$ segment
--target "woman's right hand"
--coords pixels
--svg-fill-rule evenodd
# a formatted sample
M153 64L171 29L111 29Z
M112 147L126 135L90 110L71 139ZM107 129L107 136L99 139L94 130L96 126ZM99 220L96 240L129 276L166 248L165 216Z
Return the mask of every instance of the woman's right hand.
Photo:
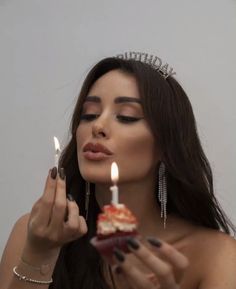
M22 258L26 259L32 259L32 256L39 257L50 260L58 256L61 248L64 244L79 238L87 233L87 226L84 217L79 215L79 209L75 201L67 199L66 194L65 174L63 169L60 170L58 175L56 167L50 170L46 182L44 192L42 196L34 205L31 211L28 224L28 234Z

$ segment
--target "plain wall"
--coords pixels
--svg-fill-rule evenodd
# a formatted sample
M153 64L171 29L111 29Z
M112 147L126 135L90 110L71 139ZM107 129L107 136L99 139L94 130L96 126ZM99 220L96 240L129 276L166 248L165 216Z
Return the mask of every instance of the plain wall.
M236 58L235 54L236 48L235 34L236 26L236 2L231 0L189 0L117 1L105 0L95 1L63 0L0 0L0 182L0 255L13 225L20 216L31 209L32 205L42 194L47 173L54 163L53 135L57 136L62 143L66 145L71 114L82 82L89 69L101 58L130 50L145 52L157 55L174 67L178 79L185 89L193 106L201 139L206 153L212 165L214 175L216 195L231 219L236 223L235 203L236 141L235 127L236 123Z

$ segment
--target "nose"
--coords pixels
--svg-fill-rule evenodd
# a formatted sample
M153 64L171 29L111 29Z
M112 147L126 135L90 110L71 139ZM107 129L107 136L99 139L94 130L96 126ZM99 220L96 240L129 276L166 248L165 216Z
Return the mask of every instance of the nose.
M108 121L104 119L103 118L102 120L100 115L93 123L92 128L92 133L93 137L98 138L108 138L109 136L108 125Z

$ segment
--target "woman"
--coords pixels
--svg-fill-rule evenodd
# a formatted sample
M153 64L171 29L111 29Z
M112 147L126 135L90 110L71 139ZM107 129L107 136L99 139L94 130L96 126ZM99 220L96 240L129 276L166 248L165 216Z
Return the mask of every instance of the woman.
M71 126L71 140L61 156L59 174L56 168L50 170L42 197L34 205L31 212L18 220L9 238L2 258L0 282L3 289L57 288L70 289L114 288L209 289L213 288L230 289L236 288L235 276L236 272L236 248L235 241L230 235L230 228L235 229L227 218L214 197L211 168L201 146L197 133L192 109L186 94L173 76L173 70L162 64L160 58L154 58L159 64L153 63L153 57L137 53L101 60L89 73L84 83L73 114ZM90 243L90 239L96 234L96 220L101 207L110 202L110 168L113 161L118 163L120 175L119 182L120 202L125 204L138 217L141 239L132 238L127 242L132 253L126 254L118 249L114 250L113 262L112 266L100 256ZM26 280L22 280L22 276L26 276Z

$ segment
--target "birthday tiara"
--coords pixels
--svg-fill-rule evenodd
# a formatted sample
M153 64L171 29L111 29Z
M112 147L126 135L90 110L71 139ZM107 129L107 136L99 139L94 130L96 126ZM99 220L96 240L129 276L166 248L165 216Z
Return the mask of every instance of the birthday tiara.
M170 65L166 63L163 64L162 60L158 57L153 55L149 55L148 53L136 52L124 52L126 53L116 55L117 58L128 60L134 60L139 61L143 63L145 63L149 65L155 70L159 72L163 75L166 80L168 78L166 77L172 76L176 74L176 72L174 72L172 67L168 66Z

